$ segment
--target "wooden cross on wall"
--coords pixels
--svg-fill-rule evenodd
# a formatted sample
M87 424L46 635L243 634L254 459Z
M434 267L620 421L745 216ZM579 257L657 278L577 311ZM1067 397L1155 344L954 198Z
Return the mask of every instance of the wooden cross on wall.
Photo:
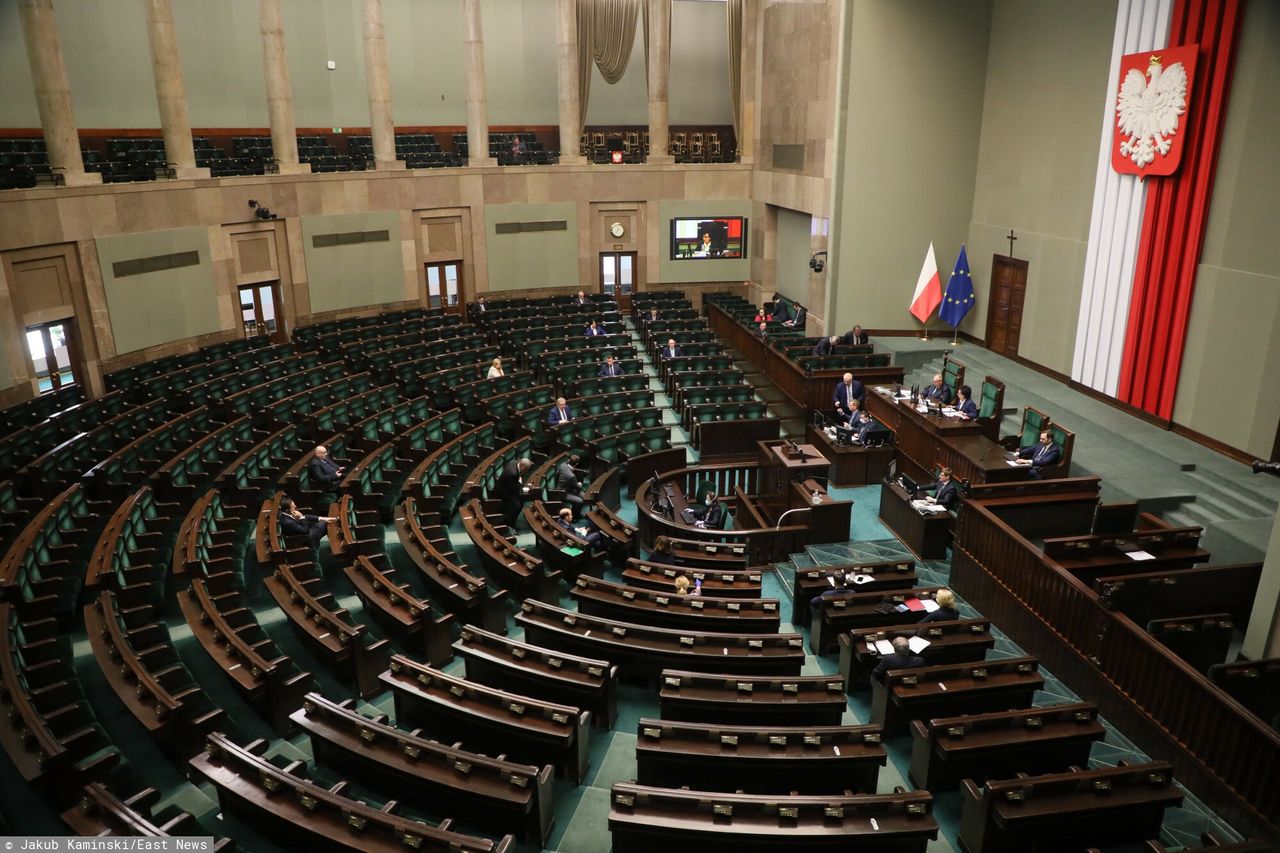
M1014 250L1013 243L1018 239L1015 235L1013 229L1010 229L1010 231L1006 238L1010 243L1010 250L1008 256L1011 260L1014 255Z

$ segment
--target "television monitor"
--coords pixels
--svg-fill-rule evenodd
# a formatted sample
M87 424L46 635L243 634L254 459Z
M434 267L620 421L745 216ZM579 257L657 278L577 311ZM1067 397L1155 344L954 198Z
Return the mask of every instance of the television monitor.
M710 217L706 218L675 218L671 220L671 260L742 259L746 257L748 229L748 220L744 217Z

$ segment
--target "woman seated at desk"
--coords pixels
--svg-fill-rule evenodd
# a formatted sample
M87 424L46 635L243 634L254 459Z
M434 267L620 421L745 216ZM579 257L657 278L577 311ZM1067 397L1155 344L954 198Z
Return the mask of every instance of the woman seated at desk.
M683 514L685 522L699 528L710 529L719 529L724 521L725 508L719 503L717 493L713 490L708 492L702 505L695 507L687 507Z

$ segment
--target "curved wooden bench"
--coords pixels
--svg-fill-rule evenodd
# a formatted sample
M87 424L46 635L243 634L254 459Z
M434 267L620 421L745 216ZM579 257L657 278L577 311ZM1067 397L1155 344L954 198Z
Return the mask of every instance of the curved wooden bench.
M491 515L485 511L483 503L478 499L474 498L459 509L463 526L478 550L485 573L502 584L517 598L531 597L551 603L558 603L561 573L548 567L542 559L516 546L513 535Z
M589 732L591 713L576 707L552 703L504 691L444 673L396 654L392 657L389 669L381 675L382 686L394 692L397 722L425 726L432 732L468 743L484 743L488 748L499 749L522 761L553 764L562 778L575 785L583 782L589 761Z
M188 761L194 775L215 785L221 809L290 847L300 849L311 844L358 853L400 853L406 848L443 853L510 853L515 841L509 834L498 841L452 832L452 821L446 820L436 826L395 814L394 800L381 808L344 795L345 781L331 788L313 782L298 774L305 770L305 762L294 762L283 768L260 756L269 744L261 739L241 748L223 734L210 734L206 750Z
M417 647L428 662L435 666L443 666L453 658L450 643L454 618L452 613L444 613L437 616L431 601L418 598L407 584L395 583L394 569L383 567L384 558L359 555L344 571L359 596L374 617L409 645Z
M134 837L187 837L204 835L205 831L191 814L171 806L165 808L161 814L153 817L151 811L161 798L160 791L150 786L122 800L101 783L94 782L84 786L77 804L62 813L61 818L76 835L92 837L123 836ZM212 848L215 852L234 849L234 843L228 838L216 839Z
M621 573L624 584L656 590L672 595L677 594L675 579L682 574L692 582L702 580L702 590L705 595L723 598L740 598L759 599L762 593L762 572L758 569L722 570L691 569L631 557Z
M663 718L693 722L720 722L745 725L840 725L847 702L839 677L819 675L787 677L747 675L723 675L664 669L662 673L659 700Z
M553 822L552 795L553 767L520 764L453 747L389 724L385 715L370 718L354 710L352 699L337 703L311 692L290 719L309 736L317 761L378 788L392 781L398 796L429 804L432 811L453 810L478 817L487 831L516 831L525 842L536 847L547 843Z
M990 620L979 618L938 621L922 624L917 621L879 627L873 630L847 632L839 636L839 671L847 692L867 687L871 673L880 661L882 653L875 648L877 641L891 641L896 637L912 638L918 636L930 644L917 653L929 665L983 661L988 650L994 648L994 637L990 631Z
M718 598L705 595L669 595L658 591L616 584L595 577L579 576L568 593L578 604L579 613L661 627L698 631L703 630L733 633L776 634L780 627L779 603L777 599Z

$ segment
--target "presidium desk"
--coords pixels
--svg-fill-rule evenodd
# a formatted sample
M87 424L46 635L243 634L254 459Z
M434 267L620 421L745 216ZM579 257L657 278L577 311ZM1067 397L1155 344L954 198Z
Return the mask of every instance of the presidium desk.
M893 431L898 463L897 472L919 483L933 482L936 467L950 467L954 477L973 484L1012 482L1030 479L1030 467L1009 465L1011 454L982 433L983 427L978 421L944 417L935 409L928 413L919 412L908 400L895 396L901 386L867 386L864 405L874 419Z
M660 474L639 486L635 493L640 544L648 550L659 534L676 540L678 555L683 549L736 555L738 566L723 564L722 568L744 568L783 560L812 543L841 542L849 540L852 501L833 499L824 487L830 462L811 445L797 445L800 453L788 456L785 440L757 441L755 460L674 469ZM708 487L733 511L732 530L701 529L683 520L683 508L697 501Z

